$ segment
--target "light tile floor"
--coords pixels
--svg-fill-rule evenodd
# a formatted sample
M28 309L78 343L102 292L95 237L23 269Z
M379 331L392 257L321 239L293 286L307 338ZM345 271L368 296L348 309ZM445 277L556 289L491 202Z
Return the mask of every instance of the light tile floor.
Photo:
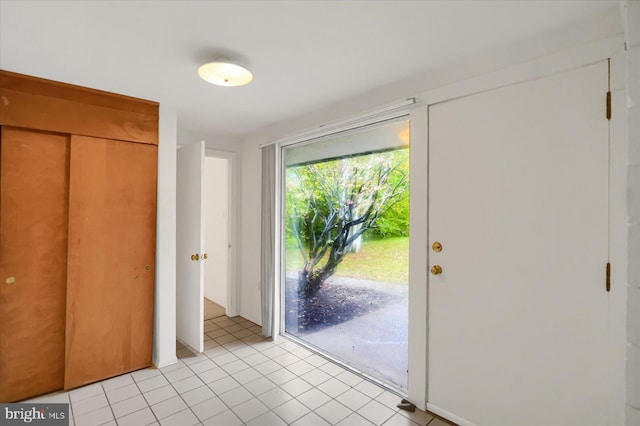
M260 327L241 317L230 318L225 316L205 321L205 353L195 354L177 342L178 363L160 369L148 368L66 392L60 392L29 400L33 402L59 402L70 403L71 425L80 426L115 425L130 426L156 425L171 426L209 425L222 426L247 425L251 426L306 425L326 425L445 426L450 424L428 413L417 410L413 414L396 408L400 397L332 363L292 341L282 338L275 343L262 337Z

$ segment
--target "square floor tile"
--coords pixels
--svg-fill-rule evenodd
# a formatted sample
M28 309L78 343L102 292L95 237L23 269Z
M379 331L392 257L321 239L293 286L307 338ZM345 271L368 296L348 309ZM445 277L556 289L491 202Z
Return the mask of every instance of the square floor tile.
M243 387L239 387L225 393L219 395L220 399L228 406L232 408L248 400L253 398L253 395Z
M315 367L303 360L301 360L297 362L288 366L287 369L291 371L295 374L299 376L300 376L306 373L315 369Z
M384 426L420 426L419 424L414 422L408 418L398 413L395 413L385 424L384 422Z
M146 368L143 370L134 371L131 375L136 382L139 382L143 380L149 379L152 377L158 376L163 373L161 373L157 368Z
M224 365L220 367L228 373L228 374L232 375L248 368L250 368L250 366L244 362L240 360L238 360L230 363L224 364Z
M331 424L335 424L348 416L354 412L342 404L334 400L332 400L327 403L316 409L315 412L326 420Z
M79 388L75 389L70 392L69 397L72 403L77 402L81 400L99 395L104 393L103 389L100 383L96 383Z
M218 395L225 393L233 389L237 388L241 386L238 382L231 377L228 376L221 379L208 384L208 386L212 391Z
M337 399L338 401L354 410L357 410L369 402L372 399L352 388L340 395Z
M298 377L295 374L288 370L284 369L280 369L269 374L265 376L277 385L281 386L282 385ZM257 371L259 366L257 366L256 369Z
M254 368L262 374L264 375L268 375L272 373L283 369L283 367L275 362L271 360L269 360L262 363L255 365Z
M192 410L201 421L208 419L221 413L229 408L217 397L213 397L198 404L191 406Z
M331 426L331 424L327 422L315 413L311 412L291 424L294 426Z
M304 358L305 361L315 366L315 367L319 367L328 363L329 361L326 359L316 354L312 354L312 355L306 358Z
M210 357L212 361L213 361L220 366L239 360L237 356L232 353L225 350L224 352L216 355L212 357Z
M350 389L348 385L341 381L335 378L332 378L316 387L333 398L335 398Z
M139 382L137 384L140 389L143 393L156 389L169 384L168 380L162 375L158 375L160 376L155 376Z
M187 404L187 405L191 406L195 405L212 398L216 396L214 392L210 388L206 386L199 387L181 394L181 396Z
M247 401L238 405L232 409L241 420L245 423L269 411L269 409L257 399L251 399Z
M314 410L326 403L331 399L329 396L317 389L313 388L306 392L296 397L296 399L312 410Z
M265 405L272 409L292 399L293 397L278 387L276 387L262 394L258 397Z
M200 423L195 415L188 408L163 419L160 419L160 424L163 426L190 426L195 425Z
M270 411L252 420L247 423L247 426L286 426L287 424L279 417L273 412Z
M261 373L250 367L232 375L234 376L232 377L240 383L240 384L244 385L261 377L263 377Z
M260 376L259 378L244 385L245 388L250 391L253 395L257 396L262 394L267 391L272 389L277 386L265 377Z
M208 384L221 379L229 376L228 373L219 367L215 368L211 369L198 374L199 378L203 381Z
M361 416L356 413L354 413L340 422L340 423L337 424L340 426L372 426L373 424Z
M189 365L189 367L194 373L199 374L203 372L211 369L217 367L217 364L216 364L208 358L205 358L205 359L199 362L192 364Z
M146 401L140 394L131 398L123 400L115 404L111 404L111 408L116 418L119 418L140 410L149 406Z
M183 393L188 391L199 387L205 385L197 376L192 376L173 383L173 387L175 388L178 393Z
M139 411L135 412L123 417L118 419L118 426L141 426L146 425L157 424L156 419L149 407Z
M307 414L311 410L295 399L293 399L273 409L273 411L287 423L291 423L303 416Z
M159 388L155 389L143 394L144 397L149 405L153 405L162 401L166 400L170 398L178 395L174 388L170 385L166 385Z
M403 398L393 393L385 390L374 399L376 400L388 408L397 411L397 406Z
M366 380L364 380L353 387L371 398L375 398L379 396L384 390L382 387Z
M152 411L158 419L162 419L168 417L185 409L188 408L187 406L180 396L175 396L164 401L158 403L151 406Z
M328 374L332 376L335 376L344 372L345 372L345 369L341 367L340 366L330 362L328 362L320 366L320 369Z
M363 381L364 380L360 377L348 371L343 371L335 376L337 379L342 381L348 385L353 387Z
M285 391L295 397L307 391L313 387L310 384L299 378L294 379L279 386Z
M206 426L239 426L243 424L243 423L231 410L227 410L207 420L203 424Z
M189 368L185 366L185 367L174 370L167 373L163 373L165 377L169 382L174 383L181 380L194 375L194 372Z
M101 382L104 390L107 392L134 383L132 376L129 374L123 374L125 375L118 376Z
M134 383L128 385L108 391L106 394L110 404L113 404L140 394L138 386Z
M205 354L201 353L196 353L189 356L185 357L181 359L184 364L188 366L192 364L198 363L207 360L208 358Z
M281 365L281 366L286 367L301 361L301 359L293 354L287 352L287 353L274 357L273 360L274 361Z
M377 425L381 425L389 419L395 412L376 401L371 401L358 410L357 409L357 413L368 420Z
M87 413L100 409L100 408L108 406L109 404L106 397L103 393L101 393L94 396L72 403L73 412L75 416L81 416Z
M326 381L332 378L330 375L316 368L315 368L310 371L302 375L301 374L301 378L314 386L317 386Z
M257 352L255 353L242 358L244 361L251 366L255 366L264 362L268 361L270 359L261 353Z
M160 370L163 374L176 369L182 368L186 366L181 360L176 360L178 361L174 363L160 368Z
M74 416L74 421L76 426L90 426L101 425L110 421L114 420L113 414L110 407L106 406L82 415L78 415Z

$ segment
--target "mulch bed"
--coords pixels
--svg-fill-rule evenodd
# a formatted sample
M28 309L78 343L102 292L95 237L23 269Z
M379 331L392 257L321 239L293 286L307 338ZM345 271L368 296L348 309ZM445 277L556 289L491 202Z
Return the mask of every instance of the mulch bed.
M399 301L400 297L376 290L366 288L332 284L325 282L315 297L305 300L300 299L298 295L298 281L294 279L287 279L285 289L286 306L285 319L285 327L288 332L295 334L304 334L320 330L327 327L334 326L362 315Z

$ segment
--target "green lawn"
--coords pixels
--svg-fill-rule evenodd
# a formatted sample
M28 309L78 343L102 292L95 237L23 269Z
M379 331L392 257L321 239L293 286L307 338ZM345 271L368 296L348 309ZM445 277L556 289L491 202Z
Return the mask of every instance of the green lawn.
M391 238L379 240L365 241L362 245L360 252L348 254L339 266L335 275L339 276L397 283L408 283L408 266L409 238ZM300 270L302 263L302 257L296 246L286 248L286 259L287 271Z

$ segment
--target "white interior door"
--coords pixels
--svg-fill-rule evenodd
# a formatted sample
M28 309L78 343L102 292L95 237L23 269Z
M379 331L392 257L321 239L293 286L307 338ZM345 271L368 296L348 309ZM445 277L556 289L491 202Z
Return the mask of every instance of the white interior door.
M608 167L607 122L605 118L606 62L548 77L430 106L429 116L429 247L436 240L444 246L440 253L429 249L429 268L438 263L444 271L429 278L429 366L428 407L437 412L454 414L460 422L481 425L602 425L607 424L607 394L613 394L607 339L607 307L609 295L605 290L605 269L608 253Z
M177 338L199 352L203 352L203 264L201 256L203 252L203 186L204 142L200 141L180 148L177 152L177 244L176 319L176 332ZM192 255L198 255L198 260L192 260Z

